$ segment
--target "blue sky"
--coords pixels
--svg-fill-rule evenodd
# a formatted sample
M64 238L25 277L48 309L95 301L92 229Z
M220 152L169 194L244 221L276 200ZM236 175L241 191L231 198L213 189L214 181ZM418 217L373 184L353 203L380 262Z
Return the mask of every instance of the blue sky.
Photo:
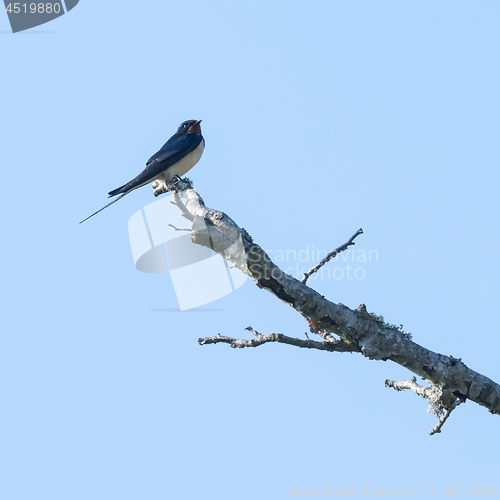
M498 487L499 419L469 401L454 413L439 436L426 435L436 423L419 397L384 388L385 379L408 379L412 374L392 363L374 362L353 354L311 352L283 345L234 350L225 345L198 346L198 337L218 334L246 338L248 324L263 333L279 332L303 338L307 326L297 313L249 281L236 292L198 309L180 312L169 275L139 273L134 267L126 226L132 214L154 200L151 187L143 187L84 224L77 223L106 203L106 192L132 179L183 120L200 117L207 150L190 175L207 205L225 211L264 248L274 252L334 249L362 226L354 251L376 251L377 259L360 263L364 279L318 279L310 283L329 299L356 308L359 304L412 332L414 341L440 353L461 357L468 366L498 382L498 256L500 89L498 3L489 1L223 2L96 2L81 0L73 11L48 24L12 35L6 14L0 16L1 68L1 122L3 295L0 370L3 409L0 415L0 493L4 499L278 499L291 497L292 488L348 488L421 489L438 488L441 497L446 487ZM341 260L328 265L345 271L348 263Z

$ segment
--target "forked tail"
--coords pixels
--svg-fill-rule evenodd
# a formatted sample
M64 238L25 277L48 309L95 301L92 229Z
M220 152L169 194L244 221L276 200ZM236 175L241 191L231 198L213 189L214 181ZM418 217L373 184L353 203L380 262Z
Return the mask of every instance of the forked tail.
M116 202L126 195L129 191L124 193L123 194L109 203L80 222L80 224L84 222L90 218L97 214L103 210Z

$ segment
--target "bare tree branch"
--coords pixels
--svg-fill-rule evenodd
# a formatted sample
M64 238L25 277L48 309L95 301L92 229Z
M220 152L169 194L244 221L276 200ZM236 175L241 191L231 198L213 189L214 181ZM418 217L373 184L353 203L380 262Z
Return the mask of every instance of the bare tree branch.
M226 342L235 347L254 347L269 342L281 342L300 347L314 348L335 351L333 334L352 347L352 352L360 352L369 359L395 362L427 380L447 393L455 393L486 407L491 413L500 414L500 385L466 366L461 359L436 353L412 341L409 335L396 326L385 322L383 317L367 311L363 304L355 311L342 304L333 303L304 283L287 274L274 264L264 250L254 242L250 235L223 212L207 208L191 183L181 179L173 186L186 201L185 208L193 218L191 237L193 242L212 249L254 280L261 289L265 289L293 308L303 316L312 331L322 336L327 342L294 339L280 334L264 335L251 340L239 340L226 337L211 337L199 340L201 344ZM352 241L359 231L346 244Z
M173 191L172 193L174 201L175 204L179 207L181 211L183 216L187 219L192 222L194 219L193 217L183 204L177 191Z
M198 340L200 345L223 343L227 343L234 348L257 347L266 343L275 342L292 345L296 347L323 350L333 352L360 352L359 346L341 340L337 340L334 342L318 342L309 339L305 340L289 337L280 333L274 333L266 335L262 335L255 331L250 327L246 328L256 335L256 338L247 340L218 335L214 337L205 337Z
M439 419L439 423L428 432L431 435L441 432L441 429L453 410L466 400L454 394L449 390L444 390L440 387L435 385L424 387L416 383L416 376L411 379L404 381L395 381L385 380L385 386L393 388L398 391L409 389L421 396L429 401L429 406L428 413L434 413Z
M166 182L156 181L152 184L154 191L154 196L156 197L160 195L169 191L171 192L174 200L172 203L176 205L181 211L183 216L187 219L192 222L194 218L182 202L179 195L179 191L188 187L192 187L191 181L187 178L182 179L179 177L177 177L169 184L164 183Z
M432 434L440 433L442 427L450 415L453 410L460 404L460 402L456 402L451 408L445 410L443 415L439 417L439 421L437 425L432 429L429 431L429 435L434 435Z
M348 241L331 252L325 258L306 273L305 273L303 278L302 283L305 284L310 276L315 273L324 265L341 252L345 250L350 246L355 244L354 240L358 235L363 234L363 230L360 228Z
M176 231L189 231L190 233L191 229L189 228L185 228L187 229L182 228L178 228L175 226L171 224L168 224L168 226L173 228Z
M407 389L413 390L417 394L427 399L431 398L432 388L430 387L423 387L416 383L416 377L412 377L411 379L404 381L395 381L385 380L385 386L394 388L397 391L401 391Z

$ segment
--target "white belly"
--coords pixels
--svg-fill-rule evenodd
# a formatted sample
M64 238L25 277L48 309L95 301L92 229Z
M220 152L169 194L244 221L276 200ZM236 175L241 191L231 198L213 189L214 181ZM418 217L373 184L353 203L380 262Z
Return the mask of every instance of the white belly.
M161 181L170 182L176 175L181 176L185 175L200 159L202 155L204 148L204 138L195 150L188 154L178 162L170 167L165 171L160 174L156 179Z

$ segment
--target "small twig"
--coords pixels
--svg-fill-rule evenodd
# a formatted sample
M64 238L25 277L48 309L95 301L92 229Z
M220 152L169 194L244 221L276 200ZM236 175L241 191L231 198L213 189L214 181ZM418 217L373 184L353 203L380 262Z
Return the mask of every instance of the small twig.
M262 337L262 335L251 327L252 326L249 326L244 329L247 330L251 332L253 334L258 338Z
M430 435L441 432L441 429L453 410L461 403L461 400L456 401L456 396L452 394L449 390L442 390L437 386L423 387L416 383L416 376L411 379L404 381L394 381L386 380L385 385L399 391L410 389L417 394L421 396L429 401L429 407L428 411L434 413L439 419L438 423L434 428L429 431Z
M171 224L169 224L167 225L171 227L176 231L186 231L190 232L191 230L192 229L188 229L178 228Z
M225 336L218 335L214 337L210 337L200 338L198 341L200 345L214 344L219 343L229 343L233 348L256 347L266 343L275 342L292 345L297 347L322 350L333 352L361 352L360 347L355 344L341 340L321 342L314 341L309 339L305 340L289 337L285 335L277 333L263 335L257 332L251 327L245 328L252 332L257 338L248 340L242 339L237 339Z
M167 183L163 181L158 181L153 182L152 186L154 190L154 196L156 197L162 194L170 191L173 197L173 202L181 211L183 216L191 222L194 220L194 216L190 213L180 199L179 192L181 192L192 187L192 182L187 178L181 178L177 176L171 181Z
M421 386L416 383L416 377L412 377L411 379L404 381L397 381L385 380L385 386L394 388L397 391L401 391L406 389L410 389L417 394L427 399L431 396L432 388L428 387Z
M304 277L301 283L305 284L310 276L316 272L324 265L341 252L345 250L350 246L355 244L354 239L359 235L363 233L363 230L360 228L347 242L340 246L330 253L320 262L314 266L311 270L304 274Z
M432 435L437 433L441 433L441 429L453 410L460 404L461 404L460 401L456 401L458 402L453 403L452 407L448 409L445 410L443 414L439 419L438 423L434 428L429 431L429 435Z
M184 217L192 222L194 219L193 215L189 212L182 201L181 201L179 193L176 191L172 191L173 198L174 202L171 202L176 204L181 211Z

